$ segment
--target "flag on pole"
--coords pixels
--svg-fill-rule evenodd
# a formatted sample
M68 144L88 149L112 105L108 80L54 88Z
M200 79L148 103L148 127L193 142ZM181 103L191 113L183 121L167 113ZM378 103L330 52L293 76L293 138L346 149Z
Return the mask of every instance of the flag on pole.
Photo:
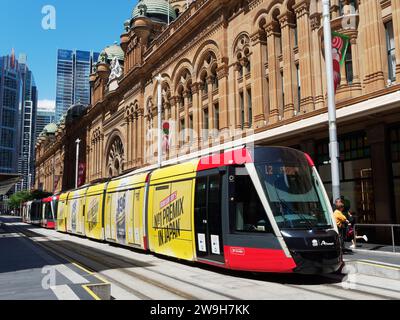
M348 48L351 39L347 36L336 32L332 32L332 47L334 76L335 92L339 86L341 81L341 67L345 61Z

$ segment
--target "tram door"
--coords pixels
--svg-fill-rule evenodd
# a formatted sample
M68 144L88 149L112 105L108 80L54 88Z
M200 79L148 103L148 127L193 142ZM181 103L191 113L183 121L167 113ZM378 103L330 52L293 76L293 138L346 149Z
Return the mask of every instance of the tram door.
M195 224L196 247L197 257L200 259L210 260L218 262L224 263L224 255L222 239L221 203L222 176L219 174L207 176L197 178L196 182L195 199L195 210L194 214Z

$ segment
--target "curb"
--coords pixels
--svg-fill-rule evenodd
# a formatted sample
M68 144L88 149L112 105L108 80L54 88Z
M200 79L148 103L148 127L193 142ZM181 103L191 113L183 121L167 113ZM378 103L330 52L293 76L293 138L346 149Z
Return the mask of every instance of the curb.
M343 269L342 270L342 274L348 275L357 273L372 276L390 279L400 281L400 266L391 265L391 264L378 263L373 261L363 260L359 260L355 261L346 261Z
M376 251L365 249L350 249L354 252L365 253L371 253L380 255L393 256L399 256L400 259L400 252L381 251Z

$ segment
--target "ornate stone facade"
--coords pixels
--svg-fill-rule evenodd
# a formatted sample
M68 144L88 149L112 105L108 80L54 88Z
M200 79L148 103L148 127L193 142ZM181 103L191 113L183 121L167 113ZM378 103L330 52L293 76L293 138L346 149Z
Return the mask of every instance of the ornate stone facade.
M157 86L156 75L162 75L162 120L170 124L170 146L163 155L165 160L252 135L258 144L276 144L299 147L317 157L317 141L326 139L328 134L324 58L322 53L321 0L196 0L186 10L186 1L170 1L179 16L169 25L163 21L147 18L145 10L125 23L125 31L121 36L121 47L124 52L124 74L115 90L109 90L110 65L100 62L91 77L92 102L77 126L85 128L87 173L86 182L91 183L157 163L157 155ZM386 128L399 121L398 80L400 76L400 4L394 0L331 0L332 29L350 36L350 49L342 69L342 80L337 92L339 132L343 134L361 130L370 135L371 125ZM64 129L60 129L60 137L39 142L37 156L38 168L37 180L42 181L48 166L61 172L56 163L62 164ZM386 173L386 182L374 175L372 179L376 191L373 201L374 211L385 212L378 221L392 221L389 197L391 176ZM385 128L378 141L385 142ZM378 152L375 145L371 144L371 153ZM53 190L50 183L43 187L49 191ZM386 194L377 196L384 189ZM390 161L386 165L389 173Z

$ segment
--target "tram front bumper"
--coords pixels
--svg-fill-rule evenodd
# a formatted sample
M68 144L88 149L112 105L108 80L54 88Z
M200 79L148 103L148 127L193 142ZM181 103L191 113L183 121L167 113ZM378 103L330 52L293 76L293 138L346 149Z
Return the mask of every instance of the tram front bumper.
M342 256L341 252L336 250L329 251L323 250L325 251L292 251L291 253L294 260L296 264L296 268L293 270L295 273L306 274L324 274L333 273L339 270L343 263Z

